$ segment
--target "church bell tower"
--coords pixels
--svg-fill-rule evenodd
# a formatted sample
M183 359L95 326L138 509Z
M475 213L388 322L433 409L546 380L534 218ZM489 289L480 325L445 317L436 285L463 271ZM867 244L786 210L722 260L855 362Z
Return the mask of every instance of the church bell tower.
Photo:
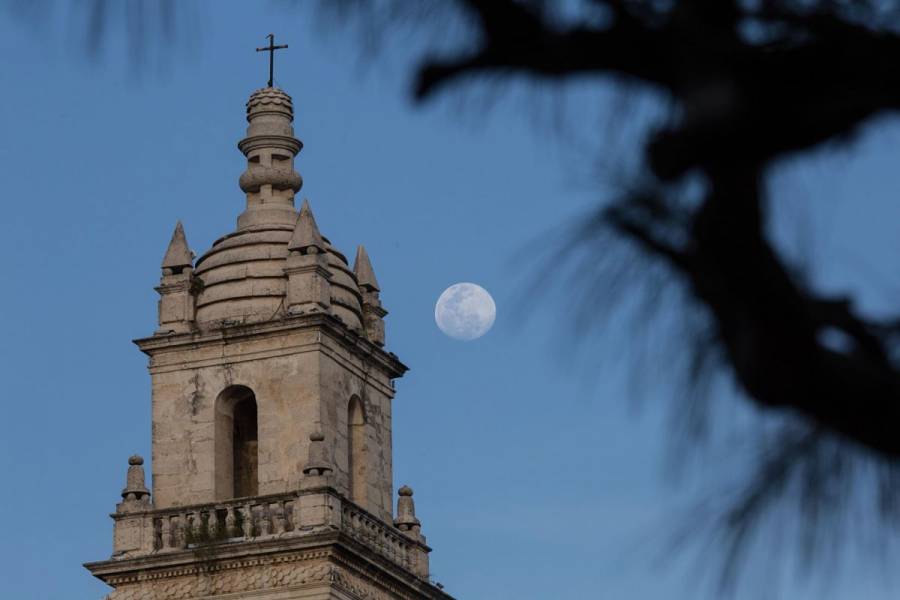
M146 487L142 457L130 457L125 487L114 514L113 554L110 559L84 565L113 589L108 600L255 599L451 599L429 580L429 549L415 514L412 489L402 486L394 512L392 473L392 419L393 383L407 368L385 348L384 317L379 285L365 248L358 247L353 267L320 231L308 202L295 209L295 196L303 184L293 162L303 145L294 135L292 97L272 85L254 92L247 103L247 134L238 144L248 163L238 182L247 199L235 231L223 236L195 261L179 222L161 264L158 327L152 336L134 341L148 357L152 386L152 492Z

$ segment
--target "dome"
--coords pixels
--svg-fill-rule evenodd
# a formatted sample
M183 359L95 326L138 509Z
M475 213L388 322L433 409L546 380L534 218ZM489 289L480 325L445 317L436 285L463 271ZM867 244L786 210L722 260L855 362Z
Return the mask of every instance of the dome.
M221 238L197 261L194 274L203 283L196 297L196 320L201 326L222 323L249 323L266 321L284 316L286 312L285 302L287 279L284 269L289 252L288 247L294 227L280 225L262 225L239 230ZM361 296L356 277L349 266L346 257L324 238L328 269L332 274L330 284L331 314L341 319L350 329L362 330Z
M294 116L291 97L281 89L268 87L253 92L246 105L247 131L237 146L247 158L247 168L238 181L247 198L246 209L238 218L236 231L217 240L195 265L196 289L195 320L201 325L261 322L288 315L286 303L288 277L284 271L289 253L289 246L295 228L307 229L315 235L318 247L326 254L331 305L328 310L352 330L362 330L362 298L355 274L351 270L344 255L322 238L306 203L298 215L293 196L302 188L302 179L294 168L294 158L302 148L302 143L294 136L293 123Z
M293 117L293 108L291 96L279 88L272 87L268 87L257 90L251 94L246 104L248 118L252 115L264 112L278 112L285 113Z
M159 287L158 328L153 334L159 336L212 331L238 325L278 321L298 315L325 314L332 316L347 330L365 338L377 347L384 347L384 316L388 315L380 300L380 289L365 248L359 245L352 270L345 256L321 234L306 199L298 212L294 197L302 186L302 179L294 167L294 159L304 145L294 136L292 98L280 89L270 87L254 91L247 103L247 131L237 146L247 159L246 169L237 180L246 197L245 209L237 218L237 230L220 238L194 263L181 222L177 223L161 265L162 271Z

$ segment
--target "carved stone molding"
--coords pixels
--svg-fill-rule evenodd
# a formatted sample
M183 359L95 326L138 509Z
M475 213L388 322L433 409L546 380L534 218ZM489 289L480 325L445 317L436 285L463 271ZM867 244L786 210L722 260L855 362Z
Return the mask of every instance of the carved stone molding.
M186 600L201 597L287 588L320 584L326 584L350 593L362 600L396 600L399 596L386 593L371 583L341 568L329 563L320 563L309 565L285 564L272 564L232 570L224 572L198 573L163 579L144 580L121 586L107 596L106 600Z
M111 574L104 577L104 581L115 587L184 576L213 575L231 570L265 567L271 565L293 565L300 562L321 560L330 558L332 554L330 550L323 549L309 551L295 552L286 555L246 557L234 559L214 559L210 557L204 557L195 551L189 551L192 556L191 563L152 568L145 567L139 570L133 570L120 574Z
M262 185L272 185L273 189L281 190L290 189L296 192L300 190L302 186L302 179L300 175L291 168L268 167L262 166L254 166L250 170L246 171L240 176L239 181L240 188L246 193L259 192Z
M284 564L272 564L226 571L202 572L163 579L147 580L120 586L108 596L106 600L185 600L198 597L297 586L306 584L329 583L333 580L333 566L326 562L312 565Z
M388 594L361 578L353 575L349 572L339 568L335 567L332 572L333 576L332 580L334 587L339 588L360 598L360 600L396 600L407 597Z

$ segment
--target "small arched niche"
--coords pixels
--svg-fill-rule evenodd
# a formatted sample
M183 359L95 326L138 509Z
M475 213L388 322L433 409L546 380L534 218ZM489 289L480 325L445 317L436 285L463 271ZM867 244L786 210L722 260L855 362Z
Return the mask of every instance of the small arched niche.
M220 393L216 401L215 446L215 478L216 498L219 500L258 495L258 423L256 398L252 390L246 386L234 385L227 388Z
M366 417L364 407L359 397L354 395L350 400L348 406L348 430L347 434L348 446L348 458L349 490L353 501L361 506L366 507L367 475L367 462L365 438L365 431Z

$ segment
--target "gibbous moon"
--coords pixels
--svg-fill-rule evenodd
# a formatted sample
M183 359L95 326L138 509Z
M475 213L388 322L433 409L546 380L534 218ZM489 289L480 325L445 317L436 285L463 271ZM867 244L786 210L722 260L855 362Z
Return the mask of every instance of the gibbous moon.
M477 339L489 331L493 324L496 316L496 306L492 297L485 289L476 284L463 282L452 285L441 294L435 306L435 321L442 332L454 339L466 341Z

